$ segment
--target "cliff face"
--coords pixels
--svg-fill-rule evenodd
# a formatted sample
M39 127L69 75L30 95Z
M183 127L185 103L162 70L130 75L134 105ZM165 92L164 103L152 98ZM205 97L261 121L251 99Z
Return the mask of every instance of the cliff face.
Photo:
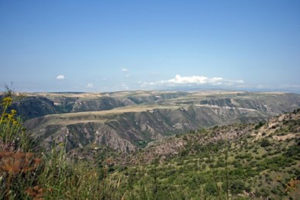
M29 102L33 99L42 98L41 103L34 104L31 108L36 111L41 106L44 110L38 113L43 116L27 120L25 124L28 130L48 148L54 142L67 141L67 147L69 151L76 151L76 149L82 149L92 144L97 147L106 146L114 150L121 152L133 152L140 148L145 147L148 143L168 136L202 128L207 127L237 123L244 123L255 122L267 119L272 116L277 115L283 112L291 111L300 106L300 96L292 94L234 93L209 94L195 93L156 93L146 94L142 93L136 94L124 94L114 93L107 97L107 95L98 97L91 96L77 97L67 97L57 96L29 98L18 104L20 110L31 110ZM45 112L50 112L50 114L44 116ZM32 116L29 111L28 118ZM23 108L25 105L30 107Z

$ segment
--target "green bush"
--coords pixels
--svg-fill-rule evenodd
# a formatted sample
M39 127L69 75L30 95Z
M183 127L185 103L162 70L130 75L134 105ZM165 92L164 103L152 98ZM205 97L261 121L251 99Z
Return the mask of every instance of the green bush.
M243 192L246 188L244 182L240 180L236 180L232 182L231 182L230 186L230 190L232 194L238 194Z
M271 142L267 139L266 138L262 139L262 141L260 143L261 148L262 147L266 147L271 145Z
M216 183L212 182L208 182L205 186L205 191L210 195L217 196L218 194L218 189Z

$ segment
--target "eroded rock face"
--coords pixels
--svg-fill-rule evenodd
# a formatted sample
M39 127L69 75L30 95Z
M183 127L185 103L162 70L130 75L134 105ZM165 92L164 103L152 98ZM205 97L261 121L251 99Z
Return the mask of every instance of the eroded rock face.
M68 150L81 149L92 144L100 146L105 145L114 150L121 152L132 152L144 147L150 142L172 135L211 126L238 123L250 123L265 120L272 116L277 115L284 111L290 111L300 106L300 95L288 94L281 94L245 93L241 94L233 93L224 94L206 95L199 93L168 93L156 92L140 93L122 92L90 97L87 93L82 96L63 96L30 98L20 104L31 106L30 102L41 101L31 108L36 111L41 107L45 110L41 112L41 116L49 111L51 114L27 120L25 124L28 130L46 146L50 146L55 141L57 142L66 140L68 143Z
M64 120L58 120L59 116L47 116L48 119L42 118L33 119L26 122L28 128L32 129L35 135L48 144L52 141L61 142L65 139L69 143L68 148L70 150L77 148L84 148L84 146L91 144L106 145L112 149L122 152L130 152L135 151L138 147L142 147L140 142L148 143L148 142L179 133L219 124L227 124L235 122L239 122L239 117L241 113L237 110L227 110L215 112L205 108L185 109L182 108L173 110L165 109L162 110L156 109L152 111L136 112L125 113L111 116L104 121L98 120L91 121L80 118L79 122L74 118L64 125ZM249 116L249 122L261 119L263 118L259 115L253 116L251 112ZM244 113L246 118L248 113Z

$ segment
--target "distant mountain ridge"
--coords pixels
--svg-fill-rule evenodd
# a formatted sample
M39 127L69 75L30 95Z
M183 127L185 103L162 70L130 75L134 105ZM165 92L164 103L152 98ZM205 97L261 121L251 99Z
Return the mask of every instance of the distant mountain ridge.
M181 96L189 95L185 92L157 92L151 91L147 92L143 91L136 91L134 92L124 92L102 93L25 93L21 94L22 97L13 104L12 108L16 109L18 112L25 120L50 114L54 114L76 112L94 111L109 110L114 108L127 106L131 105L148 104L155 104L161 101Z

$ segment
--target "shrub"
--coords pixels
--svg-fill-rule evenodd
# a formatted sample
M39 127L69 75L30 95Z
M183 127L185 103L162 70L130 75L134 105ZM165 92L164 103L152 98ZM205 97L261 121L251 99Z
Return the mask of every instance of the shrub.
M285 154L285 156L290 157L298 156L300 153L300 146L296 145L292 145L294 146L290 146Z
M232 182L231 181L230 188L231 193L236 194L242 193L246 188L244 182L243 182L240 180L236 180Z
M205 191L210 195L217 196L218 194L218 189L215 183L211 182L208 182L205 186Z
M265 124L265 122L261 122L263 121L259 122L255 127L255 130L257 130Z
M271 145L270 141L268 139L264 138L264 140L263 138L260 144L261 147L266 147Z

